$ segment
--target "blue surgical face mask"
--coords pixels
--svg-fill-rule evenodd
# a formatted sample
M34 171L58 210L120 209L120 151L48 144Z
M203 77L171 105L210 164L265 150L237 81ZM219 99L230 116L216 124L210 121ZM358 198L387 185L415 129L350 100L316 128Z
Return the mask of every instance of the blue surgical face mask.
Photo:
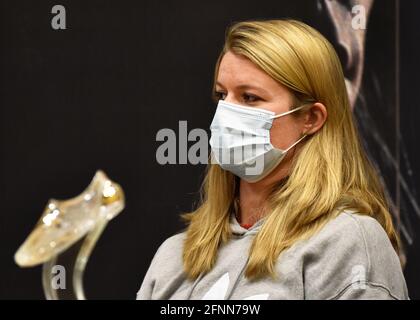
M306 134L299 139L285 150L280 149L273 146L270 141L270 128L272 127L273 119L290 114L306 106L305 104L292 110L281 114L275 114L274 112L253 107L247 107L227 102L223 100L219 100L215 115L210 127L211 131L210 145L212 150L212 163L214 161L224 169L249 182L256 182L267 176L282 160L290 149L306 137Z

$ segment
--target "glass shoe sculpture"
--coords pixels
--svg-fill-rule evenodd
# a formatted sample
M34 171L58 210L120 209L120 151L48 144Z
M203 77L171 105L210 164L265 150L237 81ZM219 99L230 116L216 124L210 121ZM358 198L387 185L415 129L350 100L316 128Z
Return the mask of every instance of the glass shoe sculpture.
M120 185L110 180L103 171L98 170L89 186L79 195L67 200L50 199L41 217L33 230L15 254L15 261L21 267L30 267L43 264L43 287L47 299L85 299L83 284L83 274L90 255L96 243L108 222L121 212L125 205L124 193ZM55 277L57 267L64 268L67 277L71 274L72 282L64 289L57 285Z

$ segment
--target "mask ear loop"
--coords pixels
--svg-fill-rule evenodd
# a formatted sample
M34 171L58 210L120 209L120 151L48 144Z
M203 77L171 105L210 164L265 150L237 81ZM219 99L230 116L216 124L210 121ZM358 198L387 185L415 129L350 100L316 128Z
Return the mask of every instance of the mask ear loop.
M269 117L272 119L278 118L289 114L301 109L307 106L309 103L308 104L304 104L292 110L276 115Z
M290 146L286 149L285 148L284 152L287 152L297 144L301 141L307 136L308 136L308 134L304 134L303 136Z
M275 115L271 117L271 119L278 118L285 115L292 113L305 107L311 103L306 103L294 109L281 114ZM305 138L308 134L305 134L294 143L286 149L285 148L284 152L287 152L297 144Z

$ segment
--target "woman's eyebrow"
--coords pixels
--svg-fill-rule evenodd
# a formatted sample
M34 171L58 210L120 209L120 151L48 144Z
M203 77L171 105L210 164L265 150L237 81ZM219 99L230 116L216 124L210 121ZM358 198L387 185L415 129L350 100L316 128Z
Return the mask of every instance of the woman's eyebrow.
M235 88L245 90L249 89L253 89L259 91L264 94L268 94L268 92L264 89L260 87L256 86L249 85L245 84L241 85L239 85Z
M247 90L248 89L252 89L260 91L264 94L268 94L268 92L264 89L260 87L250 85L246 84L242 84L235 87L237 89ZM223 88L224 88L223 84L217 81L216 84L217 85Z

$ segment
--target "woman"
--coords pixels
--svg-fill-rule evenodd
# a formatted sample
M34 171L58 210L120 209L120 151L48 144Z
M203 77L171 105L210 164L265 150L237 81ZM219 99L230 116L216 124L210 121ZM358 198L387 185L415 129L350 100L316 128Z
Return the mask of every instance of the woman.
M218 104L211 128L212 164L209 164L203 187L201 204L195 211L181 216L189 223L186 230L167 239L157 250L137 295L137 299L408 299L408 293L398 257L399 243L377 174L363 151L352 117L340 62L332 46L320 33L303 23L292 20L241 21L229 27L224 47L216 64L213 92Z

